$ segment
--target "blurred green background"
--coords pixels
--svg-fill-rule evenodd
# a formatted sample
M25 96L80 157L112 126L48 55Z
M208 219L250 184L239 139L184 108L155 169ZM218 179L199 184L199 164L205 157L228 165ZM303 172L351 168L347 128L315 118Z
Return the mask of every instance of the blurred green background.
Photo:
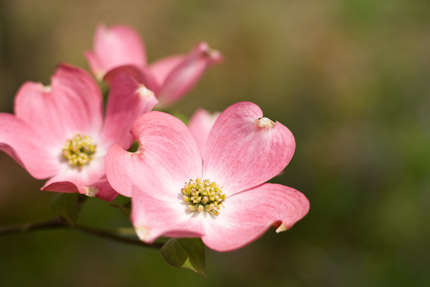
M256 102L267 116L288 126L296 137L297 147L295 155L283 174L272 181L291 186L303 192L311 202L310 214L288 231L277 235L272 229L254 243L234 252L218 253L207 250L207 278L171 266L164 262L158 251L115 243L70 230L37 232L0 237L0 286L239 286L429 286L430 248L430 151L430 32L430 1L371 0L211 1L196 0L176 1L96 1L0 0L0 112L12 112L15 93L23 82L30 80L48 84L57 64L62 61L89 69L82 52L92 48L92 39L97 24L127 24L135 27L144 38L150 61L172 54L188 52L195 43L204 40L224 54L226 61L210 70L194 90L172 109L189 116L199 107L218 112L236 102L246 100ZM32 178L14 160L0 152L0 225L46 220L54 216L49 203L54 194L38 191L44 182ZM87 202L79 222L109 228L129 225L127 218L100 200L94 199Z

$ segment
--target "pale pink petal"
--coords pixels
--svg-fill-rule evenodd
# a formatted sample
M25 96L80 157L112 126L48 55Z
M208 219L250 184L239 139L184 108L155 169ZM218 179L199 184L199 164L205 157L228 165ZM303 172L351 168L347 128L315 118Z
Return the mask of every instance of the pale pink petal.
M92 197L96 196L106 200L113 200L117 194L109 184L107 181L105 173L104 162L105 151L101 150L98 150L93 160L87 165L80 168L70 166L66 163L62 163L62 169L58 171L56 175L49 179L41 189L46 191L50 191L70 193L77 192Z
M131 197L133 188L133 185L140 184L145 179L147 166L142 158L142 154L138 153L131 153L126 151L119 145L114 145L109 150L106 156L105 163L107 179L112 187L119 193L124 196Z
M199 43L190 54L183 58L183 60L178 63L165 78L164 82L161 85L160 91L158 95L158 98L163 105L168 105L178 100L194 87L205 71L212 65L221 61L222 57L219 52L210 49L206 43ZM175 64L173 60L171 65Z
M102 142L108 146L116 143L120 144L123 148L128 149L133 142L133 138L130 132L132 126L135 120L142 114L151 111L152 109L158 102L153 92L149 90L144 86L139 84L132 78L126 74L121 72L116 75L113 81L108 100L105 122L102 133Z
M189 129L182 121L175 117L166 113L158 112L150 112L140 117L135 123L132 129L132 133L139 143L139 150L149 167L153 169L158 178L170 186L173 193L179 192L187 180L201 176L202 172L202 158L196 142Z
M91 184L93 185L87 186L86 185L85 190L88 196L95 196L106 201L111 201L115 199L118 194L111 186L107 180L106 177L104 180Z
M46 191L50 191L66 193L72 193L79 192L79 190L75 183L74 183L70 181L66 181L69 179L62 179L54 177L49 180L46 183L41 189L42 190Z
M54 143L63 144L67 137L73 136L73 133L94 134L100 130L102 123L102 97L99 89L96 83L88 73L81 69L64 65L60 65L52 79L50 87L45 87L40 84L28 82L21 87L15 99L15 115L32 126L38 131L43 131L44 136Z
M261 109L255 104L248 102L240 102L229 107L218 117L208 137L204 162L204 177L217 182L223 189L226 194L230 195L261 184L274 177L287 166L293 155L295 148L295 143L293 135L285 126L278 122L273 122L263 116Z
M48 180L40 190L49 191L62 192L69 193L78 192L85 195L85 186L88 186L100 180L102 175L96 176L89 176L88 167L84 167L80 172L77 168L73 168L68 166L62 170Z
M168 114L159 112L149 112L140 117L135 123L132 129L132 133L140 145L138 153L129 153L123 150L117 145L113 146L109 151L106 158L106 169L107 177L110 183L117 192L126 196L131 196L133 184L146 192L157 190L152 196L159 198L175 198L181 195L181 189L187 181L201 176L202 164L201 156L196 142L188 128L178 119ZM164 184L161 190L156 189L151 185Z
M18 162L22 166L34 177L38 179L42 179L47 178L53 175L60 169L57 161L56 154L52 152L52 146L43 136L39 134L30 126L23 121L10 114L0 113L0 149L8 154Z
M151 72L159 84L160 85L162 85L165 81L167 77L173 70L175 68L181 63L182 63L186 56L184 55L173 55L175 56L171 56L155 61L154 63L150 64L149 68Z
M84 185L82 180L78 178L70 178L72 177L63 178L60 176L56 176L48 181L41 189L45 191L49 191L67 193L73 193L78 192L86 195L90 197L97 197L107 201L111 201L116 198L118 194L109 184L106 180L93 183L89 185Z
M114 68L124 65L134 65L138 67L144 67L146 64L146 50L140 37L136 31L130 27L118 25L108 28L103 25L101 25L97 28L94 40L94 51L84 53L89 62L92 72L101 79L105 73Z
M97 197L106 201L111 201L115 199L118 194L110 185L106 179L95 182L85 183L81 178L77 177L61 177L61 175L53 178L48 181L41 189L45 191L50 191L68 193L74 193L76 192L87 195L89 197Z
M193 115L189 123L189 127L197 142L203 155L205 154L206 143L209 133L213 126L216 120L219 115L219 113L210 114L210 113L203 109L198 109Z
M110 85L112 85L113 81L117 74L122 73L126 73L134 79L139 83L144 85L147 88L157 94L160 88L155 78L150 71L146 68L139 68L135 66L128 65L126 66L122 66L115 68L111 70L104 76L104 80Z
M204 233L203 218L193 216L186 211L186 205L182 205L181 198L173 197L169 200L161 200L146 193L135 187L132 194L132 210L131 219L138 235L141 240L148 243L152 243L156 239L161 236L176 237L201 237Z
M277 227L277 232L284 231L292 227L295 223L306 215L309 209L309 202L303 194L292 188L277 184L264 184L246 191L239 193L227 198L224 204L225 208L221 209L220 213L217 217L211 218L206 222L206 235L202 237L203 242L210 248L219 251L229 251L237 249L253 241L259 237L273 225Z

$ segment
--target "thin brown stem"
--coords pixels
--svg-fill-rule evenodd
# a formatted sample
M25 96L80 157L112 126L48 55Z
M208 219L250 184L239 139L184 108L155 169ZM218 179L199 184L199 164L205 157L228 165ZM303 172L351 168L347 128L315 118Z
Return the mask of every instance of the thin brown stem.
M41 230L46 229L50 229L61 228L70 227L61 217L57 217L53 219L48 221L33 223L28 223L19 225L3 226L0 227L0 236L5 235L18 233L25 232Z
M136 239L131 238L127 237L121 236L113 232L108 231L82 225L76 225L71 228L73 228L89 234L100 237L127 244L128 244L147 247L151 248L160 249L163 245L163 243L158 243L156 242L152 244L148 244Z
M34 223L29 223L20 225L4 226L0 227L0 236L19 233L33 231L37 231L41 230L62 228L65 229L74 229L89 234L99 237L123 243L128 244L145 247L159 249L163 246L163 243L158 243L148 244L136 239L131 238L122 236L117 234L117 233L88 226L76 224L74 225L69 224L67 221L60 217L57 217L52 220Z

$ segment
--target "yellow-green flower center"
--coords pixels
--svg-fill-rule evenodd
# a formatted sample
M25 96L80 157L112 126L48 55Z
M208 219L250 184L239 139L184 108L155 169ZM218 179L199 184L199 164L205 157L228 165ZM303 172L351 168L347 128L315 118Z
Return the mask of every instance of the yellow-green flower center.
M96 151L96 144L93 143L91 137L87 136L81 136L80 134L76 134L72 139L67 140L63 147L62 154L64 159L68 162L70 166L75 167L81 167L89 163L92 159Z
M205 211L210 213L214 215L219 215L219 210L223 207L223 203L226 198L218 184L207 179L202 180L198 177L195 181L191 180L180 190L183 195L183 199L188 205L188 210L194 212L200 212Z

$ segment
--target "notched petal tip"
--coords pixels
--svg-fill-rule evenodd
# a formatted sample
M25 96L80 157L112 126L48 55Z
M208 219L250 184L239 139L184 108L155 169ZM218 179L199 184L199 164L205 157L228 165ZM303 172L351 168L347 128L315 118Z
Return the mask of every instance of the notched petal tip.
M106 75L107 74L106 71L98 70L99 71L94 71L95 79L96 77L97 81L101 82L105 79L104 78Z
M140 226L135 227L135 230L136 234L140 240L144 242L148 242L150 231L151 230L147 227L143 225L138 225Z
M154 97L155 97L155 95L153 91L147 88L143 85L140 85L138 89L137 88L137 92L141 98Z
M42 89L43 93L51 93L52 89L53 88L49 85L42 85Z
M292 226L289 226L289 225L285 223L281 223L276 229L275 231L276 233L280 233L285 231L289 229Z
M195 52L200 53L208 58L212 64L220 62L224 60L224 59L221 53L217 50L212 48L205 42L201 42L197 44L194 49Z
M94 197L100 192L99 188L98 188L94 186L85 186L84 189L84 194L89 197Z
M210 47L207 43L203 42L201 43L200 43L196 46L196 50L202 53L203 53L204 56L208 57L211 61L211 63L217 63L223 61L224 59L221 53L217 50Z
M212 60L212 63L217 63L223 61L224 59L221 53L217 50L210 48L208 50L204 51L204 54Z
M270 119L265 117L262 117L257 120L257 125L259 128L270 129L274 127L276 123L271 120Z

